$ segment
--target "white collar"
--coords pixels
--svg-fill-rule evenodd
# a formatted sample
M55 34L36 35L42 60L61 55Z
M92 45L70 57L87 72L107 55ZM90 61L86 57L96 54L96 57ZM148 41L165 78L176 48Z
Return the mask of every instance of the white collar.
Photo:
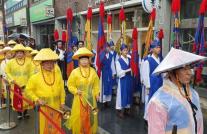
M159 56L157 59L154 55L153 53L151 56L159 65L160 61Z

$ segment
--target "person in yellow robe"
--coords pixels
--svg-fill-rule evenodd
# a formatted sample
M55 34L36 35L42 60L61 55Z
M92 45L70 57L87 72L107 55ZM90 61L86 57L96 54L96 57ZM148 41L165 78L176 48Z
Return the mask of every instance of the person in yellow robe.
M60 70L57 66L55 62L58 60L58 55L54 53L51 49L47 48L40 50L40 52L34 57L34 61L39 61L40 63L40 71L32 76L29 80L26 87L26 94L30 100L31 99L35 103L40 105L42 110L49 116L53 116L54 117L50 117L60 126L61 126L61 119L57 117L53 114L50 113L53 111L48 111L48 107L44 107L45 104L53 108L58 110L63 108L65 103L65 95L64 84ZM51 132L50 128L46 125L47 121L44 116L40 113L39 113L40 133L41 134L47 134L49 130L52 134L53 133L57 130L52 129L54 130Z
M67 128L71 129L73 134L96 134L97 132L98 127L97 108L97 103L96 103L99 98L100 87L99 86L99 79L97 74L95 70L91 67L90 66L90 59L93 55L93 53L86 48L84 46L83 48L79 48L77 52L73 55L73 59L75 60L79 60L79 67L73 70L70 75L68 81L67 85L69 90L74 96L72 107L71 116L67 122L65 123Z
M15 53L15 57L8 62L5 69L6 77L7 81L10 83L11 89L16 90L17 90L20 95L20 91L21 92L22 96L26 96L24 94L24 89L28 81L28 80L32 74L31 67L31 63L25 56L25 52L27 51L23 45L21 44L17 44L11 51ZM29 104L25 102L26 101L20 102L23 100L19 100L19 97L16 97L11 91L11 102L14 110L18 112L18 116L17 117L18 119L22 119L24 117L29 117L29 115L27 112L27 111L29 108ZM19 91L16 87L18 86L21 90ZM18 103L17 101L13 101L13 99L18 99ZM18 109L16 108L17 106L18 108Z
M6 83L7 85L6 79L5 68L10 59L14 58L13 57L12 52L11 54L11 49L13 48L10 47L6 47L0 51L0 54L3 54L5 58L1 63L0 66L0 74L2 78L2 88L1 88L3 91L3 96L5 100L6 98L6 94L7 96L6 91Z

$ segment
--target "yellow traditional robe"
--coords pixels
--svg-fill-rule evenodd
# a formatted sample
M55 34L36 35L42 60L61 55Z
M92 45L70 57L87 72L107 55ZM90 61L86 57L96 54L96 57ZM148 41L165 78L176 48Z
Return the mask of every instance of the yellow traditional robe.
M53 72L49 72L45 70L39 71L39 72L35 74L30 78L26 87L26 91L25 91L28 98L35 102L36 101L39 99L40 99L46 102L47 104L48 105L56 109L60 109L61 104L65 104L65 96L64 83L59 69L56 64L55 66L55 80L53 85L48 85L44 82L46 81L48 83L52 83L54 79ZM45 124L46 121L44 116L40 113L39 116L40 130L40 134L44 134ZM44 111L44 112L48 114L47 111L47 109L43 107L40 108ZM57 121L58 120L53 120L59 125L61 124L61 120ZM44 73L44 78L43 76ZM43 71L43 73L41 72ZM45 81L44 79L45 77Z
M30 59L25 58L25 60L21 59L23 60L17 60L19 61L19 65L15 57L14 59L13 59L11 59L7 64L5 69L6 77L7 81L10 83L14 80L19 87L21 87L26 86L26 85L28 81L28 80L32 74L31 67L31 61L28 60ZM29 107L28 102L27 104L24 100L23 103L23 110L28 109ZM11 93L11 103L13 106L13 95L14 95L12 91ZM11 85L11 89L14 89L14 85L12 83ZM25 97L24 93L24 89L22 89L22 95ZM21 66L20 64L24 64L22 65Z
M79 67L75 69L71 72L71 73L67 83L69 91L74 95L73 103L72 106L72 110L70 119L66 122L66 126L70 129L72 129L72 133L75 134L95 134L97 133L98 125L98 120L97 115L94 115L90 109L88 112L89 107L88 102L87 104L86 99L94 106L92 107L97 107L96 98L99 94L100 90L99 83L99 79L97 75L97 74L93 68L92 69L91 67L89 72L89 68L85 68ZM77 94L78 89L82 91L82 98L81 96ZM90 125L89 126L89 127L86 126Z

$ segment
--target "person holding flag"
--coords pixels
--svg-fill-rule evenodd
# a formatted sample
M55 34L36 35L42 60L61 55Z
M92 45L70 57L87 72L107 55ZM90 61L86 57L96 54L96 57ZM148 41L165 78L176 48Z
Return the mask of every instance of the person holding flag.
M121 52L121 54L120 58L116 61L116 65L118 80L117 96L116 101L116 108L118 111L118 115L120 118L124 118L124 112L126 115L130 115L130 105L131 107L133 97L132 96L132 86L131 88L132 82L131 70L130 63L130 58L126 55L128 55L128 48L126 44L122 44L120 48Z
M6 75L6 79L9 83L11 86L11 90L12 88L13 92L11 92L11 101L13 109L18 112L18 114L17 118L20 119L24 118L25 117L29 117L27 110L29 109L29 105L20 98L13 93L14 92L18 93L20 95L25 96L25 92L24 90L29 78L33 75L31 64L31 61L27 58L26 57L25 52L29 51L21 44L17 44L12 50L15 54L15 58L11 59L7 64L5 70Z
M110 48L110 52L112 55L114 61L114 65L111 65L115 67L115 73L112 77L112 88L114 91L114 93L117 88L117 83L116 68L116 62L119 58L119 56L115 50L115 46L113 41L111 40L109 43Z
M101 53L100 57L100 61L102 66L101 71L101 79L100 77L101 89L100 102L103 103L104 103L105 108L109 106L108 102L109 103L111 101L112 97L113 80L113 79L116 73L115 66L113 65L115 65L113 56L110 52L110 47L108 43L107 42L107 46L104 52L102 53Z
M161 75L156 76L151 73L155 70L155 69L160 63L161 62L159 56L161 50L160 46L160 42L158 40L154 40L151 44L152 55L149 57L148 58L145 64L145 72L146 73L142 74L146 76L145 82L146 86L146 92L148 92L149 96L148 100L150 100L150 99L157 90L161 87L163 82L162 77Z
M64 82L62 78L61 72L57 65L56 66L56 62L59 58L58 55L53 52L50 48L45 48L40 50L38 54L34 57L34 61L39 62L40 62L40 71L33 75L29 80L26 86L26 88L25 92L27 97L34 102L39 105L44 105L40 108L46 113L47 113L50 118L54 119L54 120L61 129L61 118L60 113L48 107L51 107L58 110L61 109L63 110L65 106L65 97ZM51 125L49 125L49 123L41 113L40 112L39 116L40 134L57 133L58 131Z
M67 83L69 91L74 95L74 97L72 107L71 116L69 120L65 123L68 128L72 130L72 134L97 134L98 128L97 103L95 102L99 100L100 85L98 76L95 70L91 67L90 66L90 59L93 55L93 53L86 48L84 46L83 48L79 48L77 52L73 55L73 59L78 60L79 62L79 67L75 69L72 71Z

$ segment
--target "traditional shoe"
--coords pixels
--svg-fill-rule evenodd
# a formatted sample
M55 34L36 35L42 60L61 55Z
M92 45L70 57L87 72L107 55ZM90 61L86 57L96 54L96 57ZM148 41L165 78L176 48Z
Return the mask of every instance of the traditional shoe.
M18 112L17 119L20 120L24 117L23 116L22 112Z
M29 118L30 116L27 111L26 109L23 114L24 119L25 118Z

